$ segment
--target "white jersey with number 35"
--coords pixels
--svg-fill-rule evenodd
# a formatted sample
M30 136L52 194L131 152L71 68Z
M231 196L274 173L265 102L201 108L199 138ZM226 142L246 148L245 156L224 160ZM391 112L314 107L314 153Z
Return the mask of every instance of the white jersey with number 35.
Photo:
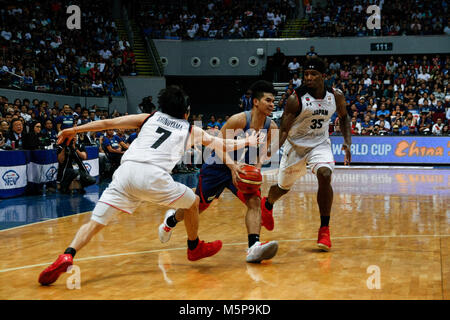
M142 126L137 138L132 143L129 148L124 154L122 158L121 163L128 161L147 163L158 166L162 168L170 173L175 166L182 158L186 150L187 140L190 134L190 125L188 121L172 117L162 112L155 112L153 115L149 116Z
M328 91L323 99L315 99L310 94L300 90L294 90L301 105L301 112L296 118L288 134L287 140L298 150L313 148L319 145L329 138L329 125L330 119L336 110L336 103L334 94Z

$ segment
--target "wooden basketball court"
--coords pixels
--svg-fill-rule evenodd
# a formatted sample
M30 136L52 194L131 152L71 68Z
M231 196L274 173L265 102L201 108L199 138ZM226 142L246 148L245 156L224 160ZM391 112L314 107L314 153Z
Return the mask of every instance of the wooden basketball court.
M293 189L274 206L275 228L272 232L262 229L261 240L279 240L279 253L270 261L259 264L246 264L247 235L244 221L245 207L227 190L200 218L200 239L209 241L220 239L225 243L222 249L216 256L195 262L188 261L186 255L186 234L182 223L177 226L168 244L161 244L158 239L157 228L163 218L165 208L151 204L141 207L134 215L120 214L75 257L74 264L80 267L81 289L68 289L66 282L71 274L63 274L53 285L46 287L40 286L37 280L40 272L53 261L69 244L78 228L90 218L89 212L0 231L0 299L214 299L436 299L450 299L450 170L376 169L336 169L333 182L334 198L330 227L333 248L330 252L320 252L316 247L317 233L320 221L316 199L317 184L313 175L309 174L296 183ZM263 196L277 179L274 173L264 176Z

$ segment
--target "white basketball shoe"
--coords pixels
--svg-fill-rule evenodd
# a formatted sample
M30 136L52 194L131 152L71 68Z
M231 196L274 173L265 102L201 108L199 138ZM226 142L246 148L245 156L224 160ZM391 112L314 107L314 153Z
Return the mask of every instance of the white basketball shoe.
M260 242L258 241L249 248L247 250L247 255L246 262L253 263L258 263L262 261L263 260L267 260L272 258L276 255L278 248L278 242L276 241L270 241Z
M159 233L159 238L161 242L161 243L165 243L169 241L172 233L174 229L166 225L167 218L175 214L176 210L172 209L169 209L165 214L164 221L159 227L158 229Z

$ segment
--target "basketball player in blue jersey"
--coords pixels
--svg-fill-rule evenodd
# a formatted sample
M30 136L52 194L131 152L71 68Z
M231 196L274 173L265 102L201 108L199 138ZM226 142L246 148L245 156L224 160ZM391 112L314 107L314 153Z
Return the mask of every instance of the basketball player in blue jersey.
M310 165L313 173L317 176L318 182L317 202L319 207L321 224L318 234L317 246L324 251L329 251L331 247L329 225L330 215L333 199L333 190L331 184L331 178L334 167L334 161L328 131L331 116L337 111L339 118L339 125L344 139L344 143L342 148L345 152L344 164L348 165L351 160L351 128L350 119L347 113L345 97L341 91L325 87L324 81L325 63L319 57L314 57L305 61L304 70L304 84L296 89L288 99L281 121L280 130L280 146L284 147L278 175L278 183L272 186L269 191L268 198L264 197L262 201L262 210L268 214L273 214L273 204L282 196L287 193L296 181L306 173L306 165Z
M261 195L260 191L254 194L244 194L236 188L236 184L242 163L233 160L229 154L216 149L215 154L218 157L213 160L214 156L206 161L200 172L199 181L195 192L200 198L200 212L206 210L212 201L218 198L226 187L247 206L246 221L248 236L248 247L246 261L252 263L258 263L264 260L270 259L276 254L278 247L278 241L261 242L259 238L262 224L268 229L273 228L273 217L268 212L267 217L261 217ZM256 131L263 129L267 132L267 140L264 148L271 145L271 129L279 129L273 120L269 117L274 109L274 99L275 91L272 83L261 80L256 82L251 86L253 106L251 110L233 115L221 129L222 136L226 136L228 129L236 133L252 129ZM176 210L170 209L166 213L164 222L159 226L159 236L162 243L169 241L172 232L178 221L182 221L185 210L181 209ZM244 150L243 162L254 165L260 169L264 160L261 150ZM255 159L251 159L251 155L260 155Z
M39 281L42 285L48 285L54 282L73 262L74 255L90 241L92 237L105 227L115 214L122 212L132 214L142 202L147 201L174 208L183 208L188 241L188 248L187 253L189 261L195 261L215 254L222 248L222 242L218 240L210 243L198 240L198 222L199 196L194 194L193 190L182 184L174 181L170 173L173 168L180 160L187 149L194 145L202 144L211 148L220 150L227 148L234 150L248 146L257 146L259 137L255 134L237 140L231 139L225 140L211 136L200 128L190 126L187 120L190 110L188 100L183 91L175 85L161 91L158 100L161 112L155 112L151 115L147 114L132 115L97 121L63 130L58 136L58 144L69 143L78 132L99 131L110 129L127 129L140 128L139 134L122 157L121 164L115 172L111 183L101 196L92 213L91 220L80 228L69 247L58 258L55 262L40 274Z

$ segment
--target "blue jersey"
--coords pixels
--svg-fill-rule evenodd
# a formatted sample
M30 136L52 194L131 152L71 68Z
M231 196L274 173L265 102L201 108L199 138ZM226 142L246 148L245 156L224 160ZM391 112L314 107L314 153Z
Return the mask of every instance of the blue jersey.
M74 118L72 114L67 115L59 116L56 120L57 125L58 123L61 124L61 130L73 127L74 122Z
M118 149L120 145L119 144L121 140L117 135L112 136L114 137L109 138L105 135L104 137L102 146L104 151L107 152L107 146L109 145L114 149Z
M137 137L137 132L133 132L128 138L126 142L129 144L131 144Z
M248 197L252 196L240 192L233 183L230 169L224 164L222 164L222 160L217 158L213 152L201 169L199 179L198 185L196 189L196 193L200 198L200 210L206 209L213 200L219 197L225 188L227 188L241 200L245 203ZM247 147L234 152L229 155L239 162L244 162L248 164L256 164L259 153L259 148L251 148ZM251 111L245 112L247 120L243 133L250 129L251 119ZM263 129L269 130L271 123L271 119L267 117ZM260 191L256 194L260 197Z

